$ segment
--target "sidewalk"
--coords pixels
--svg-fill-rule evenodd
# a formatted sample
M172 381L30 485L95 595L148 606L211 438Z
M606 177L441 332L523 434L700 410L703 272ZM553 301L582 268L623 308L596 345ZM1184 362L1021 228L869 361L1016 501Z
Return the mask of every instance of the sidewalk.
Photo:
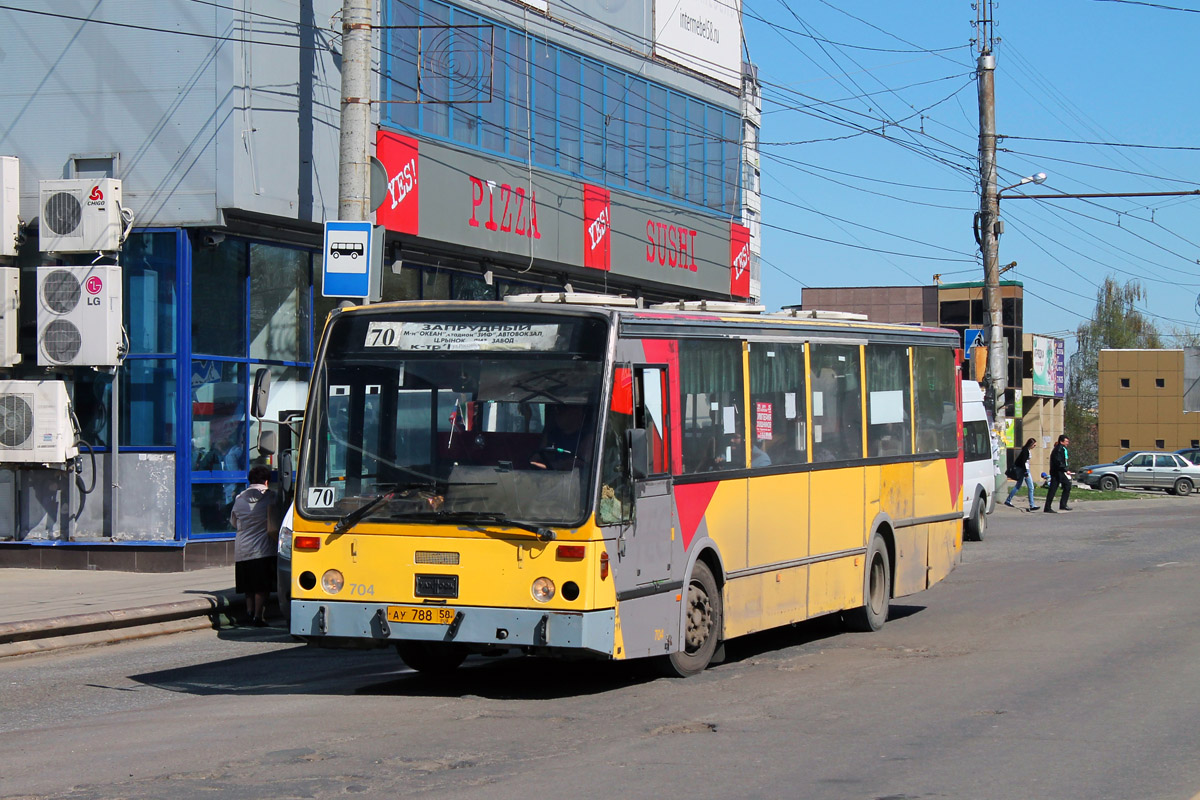
M233 568L224 567L173 573L137 573L106 571L1 568L0 573L0 657L47 651L67 647L114 642L188 630L210 628L242 610L242 597L233 592Z

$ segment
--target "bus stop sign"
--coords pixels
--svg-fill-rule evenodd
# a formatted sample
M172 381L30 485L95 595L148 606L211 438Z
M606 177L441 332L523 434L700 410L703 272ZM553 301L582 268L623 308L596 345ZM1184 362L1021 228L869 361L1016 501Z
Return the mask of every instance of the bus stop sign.
M323 271L322 294L327 297L366 298L370 295L372 252L372 223L368 221L326 221L324 229Z

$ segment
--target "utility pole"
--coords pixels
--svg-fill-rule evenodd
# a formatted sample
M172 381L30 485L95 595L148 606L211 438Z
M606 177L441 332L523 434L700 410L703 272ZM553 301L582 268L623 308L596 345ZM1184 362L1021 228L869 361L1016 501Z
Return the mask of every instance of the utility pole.
M981 197L980 210L976 218L976 234L983 259L988 338L988 396L992 404L994 425L998 431L1004 431L1008 361L1002 326L1002 302L1000 292L998 245L999 223L999 202L997 186L995 104L994 85L995 59L993 52L994 42L992 12L992 0L977 0L977 42L979 50L977 69L979 115L979 153Z
M368 148L371 119L372 34L374 21L373 0L342 0L342 52L338 219L344 221L360 221L370 219L370 160Z

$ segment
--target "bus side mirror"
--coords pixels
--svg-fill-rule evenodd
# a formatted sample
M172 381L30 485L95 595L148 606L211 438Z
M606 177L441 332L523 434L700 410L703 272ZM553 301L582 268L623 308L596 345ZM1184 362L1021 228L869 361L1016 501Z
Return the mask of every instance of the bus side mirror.
M275 430L261 430L259 434L258 443L257 447L260 455L265 456L269 456L277 453L277 435Z
M291 450L286 450L280 456L279 470L280 484L281 488L285 496L289 496L293 487L293 458Z
M264 367L256 370L251 397L251 415L256 419L262 419L266 413L269 398L271 379L270 370Z
M631 476L635 479L644 479L649 475L650 467L649 452L647 442L647 433L645 429L634 428L627 431L627 445L629 453Z

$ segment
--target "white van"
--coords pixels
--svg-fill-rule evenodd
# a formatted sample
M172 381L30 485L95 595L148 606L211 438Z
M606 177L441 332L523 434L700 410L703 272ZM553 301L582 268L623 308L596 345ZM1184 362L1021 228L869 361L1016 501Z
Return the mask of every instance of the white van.
M975 380L963 380L962 384L964 456L963 461L963 500L964 540L982 541L986 528L986 517L995 509L996 495L1004 484L997 479L1003 472L1000 466L1002 452L992 433L990 417L984 406L983 390Z

